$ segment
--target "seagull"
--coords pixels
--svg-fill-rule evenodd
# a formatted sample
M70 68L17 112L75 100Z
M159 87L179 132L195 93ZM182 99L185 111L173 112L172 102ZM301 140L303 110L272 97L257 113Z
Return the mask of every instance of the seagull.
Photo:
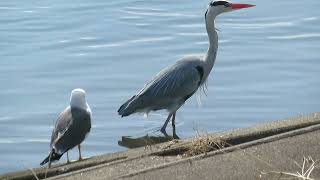
M50 147L50 152L48 156L39 164L43 165L49 162L49 167L51 166L51 162L54 161L59 160L66 151L67 153L67 163L69 163L68 151L78 145L79 156L79 160L82 160L81 153L81 147L80 145L84 140L90 131L91 127L91 116L92 112L86 100L86 92L82 89L74 89L71 93L70 101L70 105L60 114L57 120L54 128L52 132Z
M177 110L200 88L204 88L208 77L214 65L216 58L218 47L218 35L215 28L215 20L217 16L223 13L245 8L252 7L256 5L247 4L233 3L225 1L211 1L205 13L205 18L206 28L209 40L209 47L206 54L202 57L190 56L185 57L179 60L174 64L167 67L162 70L150 81L145 85L143 89L124 103L118 110L118 114L122 117L131 115L131 114L139 112L148 114L151 111L166 109L169 113L167 118L164 124L160 130L164 135L168 136L165 130L169 121L171 119L173 131L173 138L179 138L176 133L175 126L175 119Z

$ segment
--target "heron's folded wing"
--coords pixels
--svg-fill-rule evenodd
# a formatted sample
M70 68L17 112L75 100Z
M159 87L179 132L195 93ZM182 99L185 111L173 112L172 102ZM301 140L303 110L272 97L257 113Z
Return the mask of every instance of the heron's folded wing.
M203 71L202 67L193 62L186 61L182 61L177 63L162 70L152 81L147 84L145 88L141 91L140 96L147 96L151 99L164 98L187 98L191 96L195 92L199 86L203 75Z

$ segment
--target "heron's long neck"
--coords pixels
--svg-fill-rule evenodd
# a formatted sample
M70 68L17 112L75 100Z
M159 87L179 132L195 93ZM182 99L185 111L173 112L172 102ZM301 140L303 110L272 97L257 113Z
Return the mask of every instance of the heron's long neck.
M204 57L205 68L204 75L205 79L207 78L210 72L213 67L216 57L218 46L218 37L217 33L215 29L215 25L214 20L207 20L206 23L206 27L208 35L209 41L209 47L207 52Z

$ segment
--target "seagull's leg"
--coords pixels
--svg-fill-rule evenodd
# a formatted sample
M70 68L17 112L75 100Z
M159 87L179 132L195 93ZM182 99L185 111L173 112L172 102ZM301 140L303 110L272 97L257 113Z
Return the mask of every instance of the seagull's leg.
M49 158L48 169L51 168L51 162L52 154L52 150L49 155Z
M79 155L79 160L78 158L79 161L82 160L81 151L81 145L79 143L78 147Z
M176 112L174 112L172 118L172 122L173 136L174 139L181 139L177 136L176 132L175 123Z
M170 112L164 124L160 130L165 136L169 136L168 135L166 132L166 130L165 130L167 125L169 121L172 116L172 112L171 114Z
M70 162L69 158L68 151L66 152L67 154L67 164L71 163Z

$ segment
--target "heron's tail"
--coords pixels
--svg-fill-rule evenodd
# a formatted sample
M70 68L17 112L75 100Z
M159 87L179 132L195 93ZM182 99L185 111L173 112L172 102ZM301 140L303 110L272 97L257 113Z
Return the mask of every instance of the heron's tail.
M136 109L137 105L136 107L135 103L136 105L135 100L136 95L135 95L132 97L123 104L122 104L118 110L118 114L122 116L122 117L127 116L128 116L136 111L137 107Z
M54 152L54 150L52 150L49 154L40 164L41 165L43 165L49 162L55 161L60 159L62 155L61 153L61 155Z

